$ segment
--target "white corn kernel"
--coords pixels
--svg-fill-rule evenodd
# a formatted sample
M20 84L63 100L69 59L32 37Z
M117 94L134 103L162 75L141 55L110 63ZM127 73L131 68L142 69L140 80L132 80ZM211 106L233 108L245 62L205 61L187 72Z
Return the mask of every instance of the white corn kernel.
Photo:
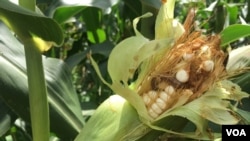
M174 87L171 85L170 85L166 86L166 88L164 90L166 93L170 95L174 93L175 91Z
M153 104L152 104L151 108L155 113L160 114L162 113L162 109L155 103Z
M150 97L146 94L143 94L143 100L146 105L148 105L151 101Z
M204 61L203 64L203 69L206 71L212 71L214 68L214 62L211 60L206 60L208 61Z
M183 92L183 94L190 95L194 94L192 93L194 92L189 89L185 89Z
M201 47L202 54L203 53L204 53L208 52L209 48L209 46L207 45L205 45Z
M156 117L160 116L151 109L148 110L149 115L153 118L158 118Z
M166 92L162 91L161 93L160 91L160 97L163 101L167 102L169 98L169 96Z
M177 71L176 76L175 76L178 81L184 83L188 81L189 77L189 75L187 71L183 69L181 69Z
M193 58L193 54L188 53L184 53L183 55L183 59L186 61L191 60Z
M156 99L157 97L157 92L152 90L148 92L149 97L152 99Z
M166 107L166 105L165 100L164 102L161 98L157 98L156 103L163 111Z

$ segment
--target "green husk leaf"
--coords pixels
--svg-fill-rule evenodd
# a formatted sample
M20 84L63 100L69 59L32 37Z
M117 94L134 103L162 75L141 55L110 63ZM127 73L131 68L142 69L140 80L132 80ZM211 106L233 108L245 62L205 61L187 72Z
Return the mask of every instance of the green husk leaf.
M227 66L227 71L231 72L236 70L239 69L240 69L250 66L250 45L246 45L248 46L245 46L232 50L230 53Z
M242 74L235 76L232 79L233 82L237 84L241 87L243 91L250 92L249 86L250 82L249 80L250 76L249 68L250 64L250 46L248 45L232 50L230 53L228 62L227 67L227 71L230 73L237 73L242 72ZM245 100L241 101L240 105L242 109L236 109L235 111L240 117L241 115L241 123L248 124L250 124L250 113L248 112L249 110L249 99L250 101L249 97L248 99L243 99ZM242 110L243 109L245 110Z
M123 41L116 46L112 51L110 55L110 58L108 62L108 70L111 77L113 83L116 83L122 81L125 85L130 77L131 79L132 77L132 76L138 65L139 65L137 61L136 63L136 58L134 58L139 49L147 42L148 42L148 40L142 36L134 36L136 37L131 37Z
M175 0L168 0L167 2L162 5L157 16L155 28L155 39L159 39L170 38L178 39L184 32L184 28L183 27L178 21L174 19L174 14Z
M152 128L156 130L165 131L165 132L174 134L179 136L191 138L202 139L208 140L211 139L210 133L206 130L208 120L215 123L220 125L225 124L236 124L240 121L240 117L232 114L234 109L232 109L233 105L227 100L233 100L238 101L249 96L247 93L241 91L240 87L233 83L225 80L226 81L222 81L199 98L196 99L184 105L177 108L173 108L167 111L156 120L155 122L147 124ZM172 116L179 116L187 119L195 125L197 129L195 133L185 132L176 132L160 126L168 123L168 121L163 119L165 119ZM220 137L220 133L213 133L216 138ZM232 93L232 87L235 88Z
M143 18L147 18L152 16L152 13L149 13L149 12L141 16L134 19L133 22L133 28L135 32L135 35L138 36L143 36L137 29L137 25L140 19Z
M113 95L100 105L94 114L87 123L75 140L76 141L88 140L91 141L97 140L112 141L131 140L131 141L135 140L143 135L148 132L149 128L145 124L144 126L140 120L139 121L138 115L134 108L123 98L118 95Z
M242 90L247 92L250 93L250 86L249 88L250 83L249 78L250 80L250 71L249 73L250 67L250 45L246 45L248 46L245 46L232 50L230 53L227 66L227 70L228 72L234 74L232 75L239 74L239 75L234 76L232 79L233 82L241 86Z
M144 103L141 98L135 91L128 87L128 86L127 81L133 76L134 72L144 60L148 59L151 56L160 50L164 48L172 43L172 39L160 40L156 40L145 43L145 44L136 50L134 54L130 53L131 54L127 55L128 52L122 51L121 50L125 49L126 45L127 44L123 44L124 42L131 43L130 39L133 40L133 38L136 39L136 37L132 37L117 45L117 49L116 47L112 52L110 56L110 60L108 66L110 71L109 72L113 82L111 86L112 90L122 96L130 102L135 108L138 111L139 115L147 119L151 119L150 118L147 113ZM119 69L119 65L123 65L120 67L123 69ZM124 60L122 60L122 55L123 57L124 55ZM123 84L119 82L122 80ZM118 57L121 57L119 61ZM135 41L138 43L138 40ZM127 86L127 87L124 87L124 85ZM130 66L132 67L127 67ZM113 79L116 78L118 79Z

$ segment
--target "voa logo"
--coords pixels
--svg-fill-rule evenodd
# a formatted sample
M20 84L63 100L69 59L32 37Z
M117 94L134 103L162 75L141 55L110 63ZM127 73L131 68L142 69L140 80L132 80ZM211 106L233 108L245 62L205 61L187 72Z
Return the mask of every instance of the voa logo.
M246 136L246 133L244 129L226 129L226 132L228 136Z

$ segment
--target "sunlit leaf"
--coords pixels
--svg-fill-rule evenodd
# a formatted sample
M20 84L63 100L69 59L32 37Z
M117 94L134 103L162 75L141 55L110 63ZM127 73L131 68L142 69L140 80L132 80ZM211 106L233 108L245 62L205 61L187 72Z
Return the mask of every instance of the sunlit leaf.
M0 19L10 28L17 34L19 38L25 42L26 39L32 37L30 36L35 36L42 39L41 41L44 41L48 43L52 43L55 45L61 45L63 41L63 34L61 29L59 25L52 19L28 10L14 4L8 1L4 0L0 0L1 5L0 6ZM49 48L43 46L39 47L41 51L44 51L48 49Z
M63 2L62 6L58 7L54 13L53 15L53 19L54 19L60 23L62 23L66 21L70 18L81 12L83 10L88 7L96 7L100 9L105 10L111 7L116 4L119 0L84 0L73 0L75 1L69 0L63 0Z
M237 20L238 16L237 18L238 14L238 9L237 5L231 5L227 6L227 9L229 13L228 12L229 16L229 20L230 24L229 22L230 26L232 24L236 24Z
M63 139L68 140L73 139L80 131L84 123L78 98L75 92L70 75L71 73L67 65L61 61L57 59L43 57L45 72L45 76L47 84L48 95L48 99L50 106L50 110L51 131L55 133ZM10 108L14 110L16 114L26 121L30 122L29 104L28 95L28 87L26 69L24 51L23 47L14 37L5 25L1 23L0 26L0 53L1 51L0 60L0 88L1 90L0 97Z
M88 38L89 41L93 43L100 43L105 41L106 39L106 35L104 30L100 29L96 29L96 30L92 32L92 31L87 32Z
M232 25L224 29L221 33L221 37L222 43L221 41L221 46L225 46L241 38L246 37L250 35L250 25L246 25L234 24L236 25Z

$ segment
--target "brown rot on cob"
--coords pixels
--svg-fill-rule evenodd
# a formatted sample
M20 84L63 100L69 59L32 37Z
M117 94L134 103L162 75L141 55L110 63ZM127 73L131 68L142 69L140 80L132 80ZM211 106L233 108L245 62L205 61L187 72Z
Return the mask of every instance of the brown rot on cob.
M177 40L171 48L158 62L153 65L145 78L141 83L138 90L138 93L142 98L147 108L149 114L152 118L156 118L164 112L173 106L179 99L180 95L191 95L188 101L190 101L200 96L212 86L218 79L221 75L225 73L225 66L222 64L225 60L227 55L220 49L220 39L219 35L214 35L210 36L202 35L201 31L193 31L192 28L194 16L194 9L190 10L190 11L184 24L185 31L183 35Z

